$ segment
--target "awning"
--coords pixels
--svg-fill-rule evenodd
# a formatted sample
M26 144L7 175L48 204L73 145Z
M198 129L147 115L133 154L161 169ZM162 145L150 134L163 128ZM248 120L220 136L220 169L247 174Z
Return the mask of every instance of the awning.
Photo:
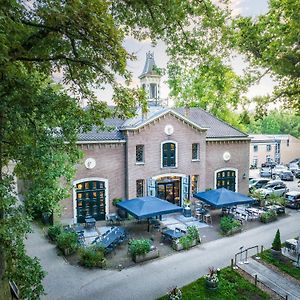
M153 217L161 215L168 214L176 212L182 212L182 208L169 202L165 200L160 199L156 197L152 197L148 196L148 197L135 198L128 200L123 201L116 204L117 206L126 211L137 219L144 219Z
M193 195L195 198L199 199L208 204L214 207L219 208L233 206L233 205L248 204L254 203L256 200L240 193L234 192L225 188L218 188L220 189L211 190L204 192L199 192Z

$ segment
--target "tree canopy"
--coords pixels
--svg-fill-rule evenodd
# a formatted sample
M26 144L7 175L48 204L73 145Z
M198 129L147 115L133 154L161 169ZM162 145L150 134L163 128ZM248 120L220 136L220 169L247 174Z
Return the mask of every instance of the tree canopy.
M263 67L262 73L268 73L274 77L278 84L275 88L274 96L270 98L270 102L274 102L275 99L283 101L287 107L300 111L300 52L299 35L300 37L300 2L296 0L269 0L269 11L265 14L254 18L238 16L233 22L233 28L235 32L234 39L234 44L241 53L245 54L249 62L254 66Z
M122 45L126 36L131 36L139 40L150 38L154 44L159 38L167 43L169 56L175 59L182 59L189 55L195 60L199 53L194 52L197 48L204 59L205 54L222 48L223 36L219 29L224 26L224 14L209 1L171 0L166 3L159 0L151 1L135 1L77 0L70 1L52 0L23 1L19 0L6 0L1 2L0 15L0 172L0 297L4 278L15 281L19 287L22 299L39 299L44 290L41 284L44 274L37 260L26 256L23 239L30 230L28 223L29 218L46 211L52 211L57 208L59 201L67 195L69 185L61 186L61 180L70 181L74 173L74 165L82 155L76 146L77 135L79 131L88 130L94 125L104 128L104 119L115 116L128 117L134 114L136 106L143 105L145 99L142 91L118 84L120 76L129 84L131 76L127 69L127 61L134 58L133 54L127 52ZM114 91L113 99L116 105L116 109L109 109L103 99L96 99L93 92L95 88L103 88L108 83ZM15 175L26 181L26 212L20 203L13 188ZM89 108L84 111L79 104L82 99L87 99ZM61 80L57 83L51 78L55 75ZM187 30L194 25L194 32ZM11 163L14 167L8 168Z

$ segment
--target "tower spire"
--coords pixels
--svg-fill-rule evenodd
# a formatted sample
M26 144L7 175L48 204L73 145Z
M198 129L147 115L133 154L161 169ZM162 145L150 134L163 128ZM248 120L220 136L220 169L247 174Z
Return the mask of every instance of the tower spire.
M146 55L146 59L142 74L139 77L142 86L146 92L148 97L148 106L159 106L161 105L160 96L160 82L161 76L158 71L155 63L154 56L154 52L147 52Z

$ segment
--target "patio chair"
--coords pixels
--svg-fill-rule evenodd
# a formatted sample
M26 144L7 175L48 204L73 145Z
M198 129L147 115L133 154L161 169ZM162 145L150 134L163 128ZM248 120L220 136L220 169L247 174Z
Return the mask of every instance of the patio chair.
M212 226L212 218L210 214L205 214L203 217L203 221L208 224L210 223Z

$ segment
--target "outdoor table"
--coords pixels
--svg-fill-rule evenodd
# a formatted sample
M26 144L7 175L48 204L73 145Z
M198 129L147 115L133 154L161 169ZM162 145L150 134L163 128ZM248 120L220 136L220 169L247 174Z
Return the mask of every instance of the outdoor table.
M85 224L86 228L94 228L96 224L96 222L95 218L89 217L90 218L85 218Z
M166 229L162 231L162 235L166 237L167 239L174 240L179 238L185 235L184 234L182 231L178 230L168 229Z
M115 227L105 236L100 238L97 243L97 247L98 246L105 248L105 249L112 245L113 243L117 242L120 238L125 236L125 229L122 227Z
M106 218L107 222L113 223L120 222L121 220L121 218L115 213L109 213L111 214L107 214Z
M290 240L286 240L285 243L285 248L289 250L296 251L297 244L297 240L295 239L288 239Z

